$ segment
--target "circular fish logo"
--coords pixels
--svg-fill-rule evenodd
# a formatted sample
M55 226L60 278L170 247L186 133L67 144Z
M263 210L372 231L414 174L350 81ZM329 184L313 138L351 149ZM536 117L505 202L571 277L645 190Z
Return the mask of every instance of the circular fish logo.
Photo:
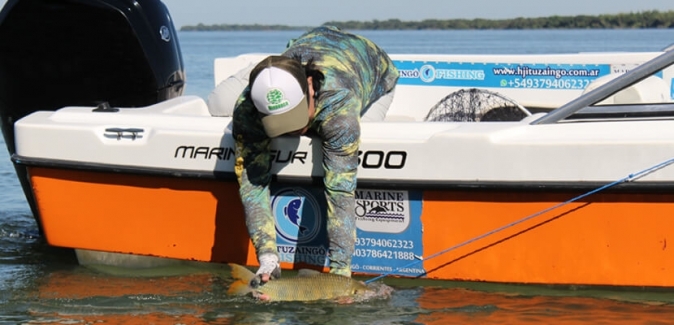
M320 232L321 222L320 212L318 203L311 193L300 188L288 188L280 191L273 197L271 205L272 210L275 220L275 224L277 235L289 243L308 243L315 239Z
M423 65L420 69L420 78L423 82L430 83L434 81L435 79L435 68L431 65Z

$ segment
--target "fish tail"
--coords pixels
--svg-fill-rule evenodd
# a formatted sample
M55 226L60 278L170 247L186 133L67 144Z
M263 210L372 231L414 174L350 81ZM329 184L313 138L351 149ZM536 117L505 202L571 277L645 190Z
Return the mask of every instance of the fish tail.
M251 289L248 282L245 282L241 280L237 280L230 285L227 291L228 296L229 295L245 295L250 292L251 292Z
M244 295L252 291L249 285L251 281L255 276L255 274L246 268L240 265L232 263L228 263L231 269L231 273L232 277L236 280L230 286L226 294L233 295Z

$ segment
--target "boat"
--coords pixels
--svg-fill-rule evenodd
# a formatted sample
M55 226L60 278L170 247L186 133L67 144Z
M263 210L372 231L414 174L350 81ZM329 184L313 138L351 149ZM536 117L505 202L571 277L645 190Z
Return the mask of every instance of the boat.
M0 13L0 126L9 154L15 153L14 122L36 110L53 110L70 105L97 105L102 102L129 107L145 106L163 101L183 94L186 77L180 47L168 9L161 1L153 0L53 0L6 0ZM25 168L15 163L15 170L33 214L39 220L39 215Z
M355 209L358 236L352 269L359 275L525 284L610 286L674 287L674 251L671 246L674 231L674 121L674 51L666 49L660 52L551 54L541 55L391 55L401 74L394 101L384 121L363 123ZM169 82L171 90L146 102L124 103L93 95L101 102L64 104L30 105L30 111L19 111L20 102L6 102L7 89L0 98L4 134L12 159L45 240L50 245L87 252L257 266L257 260L247 232L233 168L234 151L230 117L213 117L204 98L182 94L181 82ZM320 145L317 138L284 136L273 140L272 210L276 219L278 252L284 269L326 268L327 248ZM214 85L268 54L253 53L215 60ZM288 221L284 207L299 200L302 206L300 224ZM170 20L157 26L155 36L177 41ZM0 15L0 42L14 2L10 1ZM181 63L171 76L183 76ZM180 58L178 44L172 44L175 58Z

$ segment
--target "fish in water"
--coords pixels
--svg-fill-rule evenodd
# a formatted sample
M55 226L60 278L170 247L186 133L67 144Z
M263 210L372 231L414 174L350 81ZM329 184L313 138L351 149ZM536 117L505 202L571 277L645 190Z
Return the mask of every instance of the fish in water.
M250 293L262 300L277 301L305 301L328 300L343 298L365 299L374 296L374 290L363 283L349 277L306 269L300 270L297 277L275 279L255 287L250 286L255 274L241 265L230 263L232 277L236 280L229 288L227 292L230 295L244 295Z

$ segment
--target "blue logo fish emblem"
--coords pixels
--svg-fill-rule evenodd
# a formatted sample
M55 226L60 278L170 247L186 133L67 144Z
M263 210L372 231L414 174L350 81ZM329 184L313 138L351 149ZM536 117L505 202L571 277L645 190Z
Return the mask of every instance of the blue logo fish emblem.
M282 240L282 243L303 244L312 242L319 234L322 228L322 218L320 205L314 196L311 192L298 187L291 187L281 189L272 195L271 205L272 211L275 221L275 226L277 233L277 240Z
M435 67L431 65L425 64L427 65L423 65L420 69L420 78L423 82L430 83L434 81L435 79Z
M307 227L301 225L301 216L302 198L296 198L292 200L283 208L284 214L292 224L296 225L299 229L300 235L304 235L307 231Z

